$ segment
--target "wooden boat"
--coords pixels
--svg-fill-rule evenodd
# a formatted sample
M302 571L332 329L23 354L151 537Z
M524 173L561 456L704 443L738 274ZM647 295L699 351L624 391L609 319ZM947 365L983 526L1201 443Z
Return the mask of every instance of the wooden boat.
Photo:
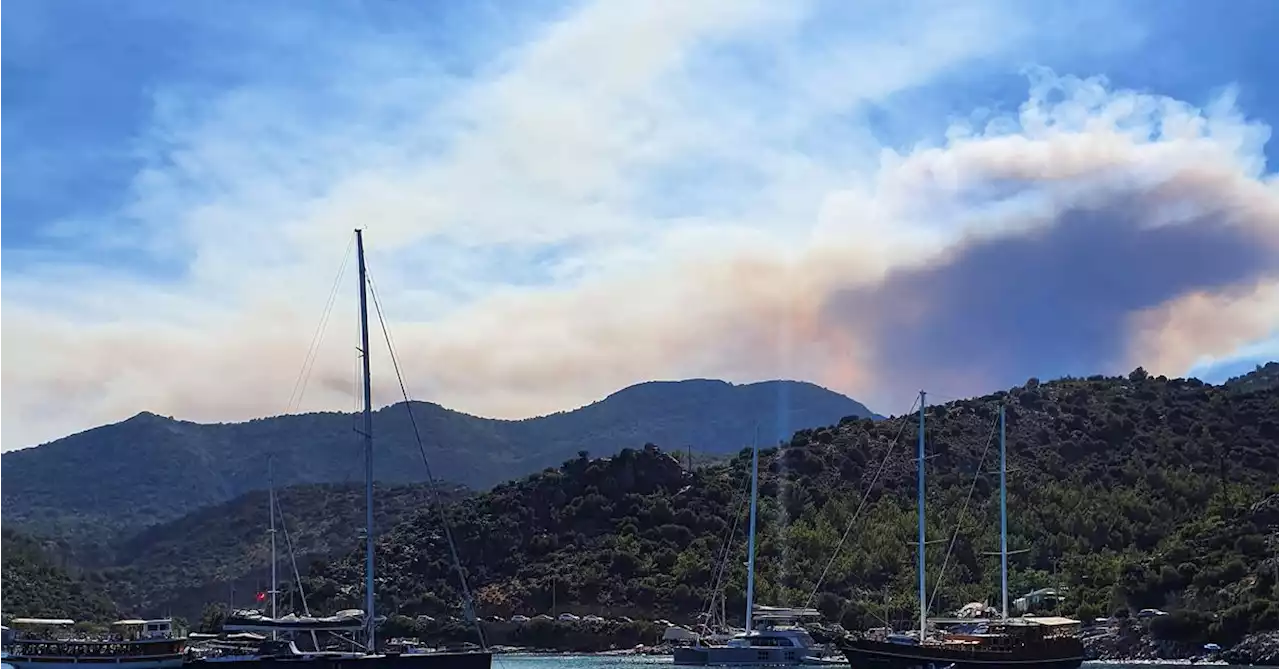
M1059 617L1008 617L1006 477L1005 410L1003 404L999 410L1000 444L1000 486L1002 605L1000 617L987 619L928 619L925 586L925 394L920 392L919 429L917 442L919 627L915 638L896 635L882 639L868 637L844 639L838 643L853 669L999 669L1007 668L1076 669L1084 662L1084 649L1079 637L1080 621Z
M1079 621L1056 617L1024 617L985 621L931 620L934 626L944 628L951 624L972 625L978 621L981 631L956 634L942 633L926 639L923 645L917 641L858 639L844 641L840 645L852 669L924 669L928 668L975 669L1021 668L1076 669L1084 661L1084 649L1078 637Z
M171 619L141 620L123 620L112 623L112 632L100 638L77 638L73 631L75 621L67 619L18 618L10 621L14 628L4 644L5 663L17 669L68 669L85 665L109 665L121 669L170 669L182 666L187 639L175 633Z

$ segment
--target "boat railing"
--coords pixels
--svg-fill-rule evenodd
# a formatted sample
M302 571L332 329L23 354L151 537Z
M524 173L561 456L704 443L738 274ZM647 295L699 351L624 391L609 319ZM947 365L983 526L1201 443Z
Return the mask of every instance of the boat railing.
M97 657L134 657L179 654L183 651L184 639L172 639L143 644L128 641L50 640L21 639L8 644L6 652L15 656L50 657L92 656Z

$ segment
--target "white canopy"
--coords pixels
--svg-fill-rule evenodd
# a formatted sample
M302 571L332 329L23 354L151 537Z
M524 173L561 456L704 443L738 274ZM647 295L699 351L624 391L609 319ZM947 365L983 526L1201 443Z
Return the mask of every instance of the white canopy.
M257 611L236 611L224 621L222 627L224 631L259 632L267 632L285 630L314 631L357 631L364 628L364 616L363 611L353 609L341 611L334 616L324 617L299 616L291 614L275 619L268 617Z
M685 628L676 626L666 628L662 638L663 641L694 641L698 639L698 635L691 631Z

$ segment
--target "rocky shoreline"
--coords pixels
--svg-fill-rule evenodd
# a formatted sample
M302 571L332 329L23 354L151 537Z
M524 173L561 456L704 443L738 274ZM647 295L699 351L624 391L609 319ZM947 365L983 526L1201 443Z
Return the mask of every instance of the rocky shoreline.
M1250 635L1234 646L1221 654L1220 658L1230 664L1266 666L1272 667L1280 666L1280 632L1273 631Z
M1219 660L1234 665L1275 667L1280 666L1278 651L1280 636L1276 631L1252 634L1229 648L1219 651L1206 651L1203 645L1156 640L1141 626L1129 625L1112 628L1084 636L1086 656L1089 660L1120 662L1145 662L1161 660Z
M667 625L656 622L629 621L625 622L603 621L594 623L536 620L523 624L483 622L484 635L493 652L505 654L663 655L672 653L672 645L661 640ZM1276 631L1251 634L1236 644L1221 650L1207 651L1203 645L1160 640L1153 637L1146 625L1136 621L1124 621L1084 630L1083 637L1087 660L1109 662L1196 661L1222 661L1234 665L1280 667L1280 636ZM474 629L457 623L435 624L414 628L408 620L401 634L406 637L416 637L429 644L475 642ZM822 643L844 634L843 629L812 629L815 638Z

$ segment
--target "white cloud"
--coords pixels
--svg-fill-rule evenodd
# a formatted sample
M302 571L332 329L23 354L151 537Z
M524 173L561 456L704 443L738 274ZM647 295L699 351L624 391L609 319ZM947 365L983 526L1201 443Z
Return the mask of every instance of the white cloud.
M1224 235L1275 245L1276 188L1259 173L1265 130L1242 120L1226 102L1203 111L1167 98L1110 89L1104 82L1036 74L1029 103L977 130L956 126L945 139L932 132L939 119L920 118L919 146L884 148L859 112L972 64L1019 57L1021 47L1047 30L1023 3L869 3L834 29L808 3L713 1L682 3L595 3L543 28L465 82L425 64L431 55L403 42L348 45L359 57L326 82L348 104L330 117L295 90L249 84L209 101L160 90L147 168L136 176L131 204L84 231L111 242L116 216L140 222L143 237L115 240L186 267L180 277L159 281L96 265L53 263L5 282L3 447L14 449L146 410L197 420L237 420L283 411L351 227L366 227L372 266L414 395L481 415L521 416L573 407L642 379L705 376L744 380L784 376L811 379L869 401L894 403L902 389L937 382L958 395L1006 381L1007 371L958 365L912 378L891 374L876 322L927 323L933 316L927 303L893 303L894 276L950 264L981 240L1030 237L1062 225L1064 212L1084 207L1103 212L1140 202L1144 224L1210 225L1193 213L1216 207ZM1274 268L1245 276L1207 275L1192 290L1143 295L1147 302L1098 338L1116 340L1122 356L1092 361L1109 369L1138 362L1168 374L1272 331L1277 321ZM349 409L353 308L338 307L302 409ZM876 311L837 314L841 296L884 286ZM671 175L685 170L712 202L676 199ZM375 351L379 403L398 399L383 353ZM726 49L769 64L759 81L744 80ZM536 284L513 283L541 254L548 265ZM339 304L355 293L349 269ZM1151 262L1185 262L1161 252Z

